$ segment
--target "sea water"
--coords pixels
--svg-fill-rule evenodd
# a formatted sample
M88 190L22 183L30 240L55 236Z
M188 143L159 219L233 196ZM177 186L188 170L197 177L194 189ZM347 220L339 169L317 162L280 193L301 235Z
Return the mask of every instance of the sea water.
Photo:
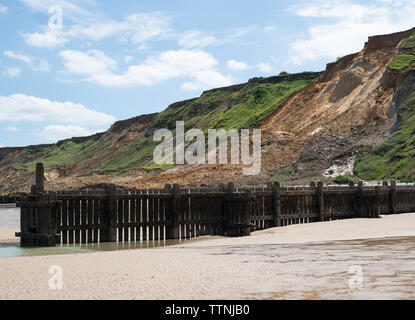
M64 254L85 253L101 251L131 250L140 249L145 249L169 246L197 241L201 241L218 237L202 237L202 238L186 240L162 240L134 242L95 243L89 244L58 245L54 247L47 247L25 248L20 247L18 240L11 242L0 242L0 258L31 256ZM2 209L0 207L0 228L14 229L19 232L20 226L20 208Z
M0 208L0 228L15 228L17 231L20 227L20 209L18 208L8 208L6 209Z

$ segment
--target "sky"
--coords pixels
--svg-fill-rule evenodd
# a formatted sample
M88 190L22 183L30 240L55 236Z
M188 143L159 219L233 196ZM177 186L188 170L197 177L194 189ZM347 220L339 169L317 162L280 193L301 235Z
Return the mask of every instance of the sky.
M282 72L322 71L326 64L341 56L360 51L369 36L406 30L415 27L415 1L402 0L344 1L213 0L207 1L181 0L122 0L0 0L0 147L21 146L55 142L66 138L88 135L108 129L113 122L144 114L162 111L171 103L199 96L204 90L246 82L252 77L276 75Z

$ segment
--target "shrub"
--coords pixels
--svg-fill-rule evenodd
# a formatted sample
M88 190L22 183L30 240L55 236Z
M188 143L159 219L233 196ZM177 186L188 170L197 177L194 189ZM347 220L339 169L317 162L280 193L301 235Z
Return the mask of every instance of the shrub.
M347 175L340 175L332 179L332 182L340 185L349 184L350 182L357 183L358 183L358 178L353 175L349 174L345 174Z

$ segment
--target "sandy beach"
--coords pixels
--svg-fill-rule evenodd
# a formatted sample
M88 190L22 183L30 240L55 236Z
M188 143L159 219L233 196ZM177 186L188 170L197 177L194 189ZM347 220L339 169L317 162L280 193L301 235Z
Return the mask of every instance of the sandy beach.
M15 232L16 232L20 231L14 228L0 228L0 244L3 243L18 242L19 240L19 239L15 237Z
M415 281L413 274L415 267L415 213L391 216L385 216L380 219L357 219L298 225L264 230L244 238L225 238L199 241L188 244L162 248L60 255L8 258L0 259L0 299L396 299L415 299ZM48 285L51 275L48 268L52 265L59 265L63 271L63 289L51 290ZM363 288L356 290L349 288L350 267L358 265L363 269ZM11 237L16 230L0 230L1 241Z

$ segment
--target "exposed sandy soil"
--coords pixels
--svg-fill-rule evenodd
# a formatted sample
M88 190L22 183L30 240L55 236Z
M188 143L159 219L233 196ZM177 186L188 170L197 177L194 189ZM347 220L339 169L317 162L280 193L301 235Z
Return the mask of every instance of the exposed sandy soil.
M64 255L11 258L0 259L0 299L289 299L293 298L308 299L371 299L415 298L413 271L415 261L414 238L404 238L373 240L355 240L348 242L335 242L309 243L317 241L415 235L415 214L405 214L374 219L358 219L290 226L258 232L251 237L206 241L166 248ZM51 290L48 285L51 275L48 271L51 265L60 265L63 271L63 290ZM348 284L350 278L349 269L353 264L363 268L364 282L361 290L352 290Z

